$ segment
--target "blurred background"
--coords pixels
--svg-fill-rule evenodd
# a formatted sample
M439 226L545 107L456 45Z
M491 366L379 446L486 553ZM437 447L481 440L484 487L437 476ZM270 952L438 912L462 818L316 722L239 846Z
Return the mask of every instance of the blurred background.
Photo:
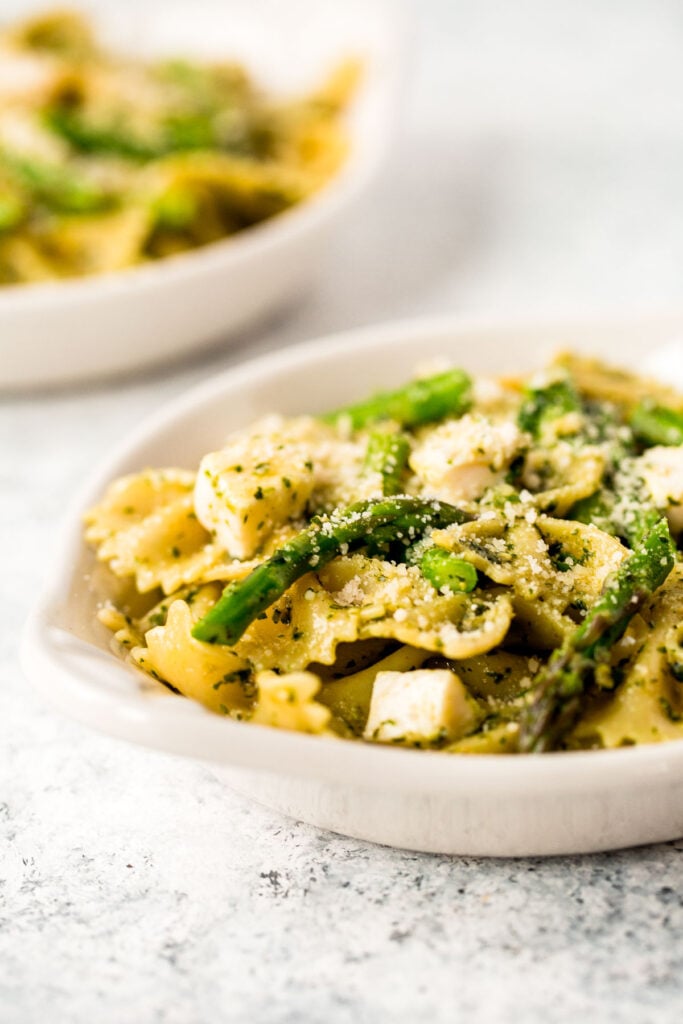
M428 0L408 4L416 24L405 115L395 153L357 225L349 225L332 259L328 276L308 311L321 326L331 326L325 310L341 308L357 322L382 316L453 310L546 312L598 309L617 311L680 306L683 302L680 268L683 255L683 63L683 7L667 0L582 0L572 3L519 0L513 4L492 0Z

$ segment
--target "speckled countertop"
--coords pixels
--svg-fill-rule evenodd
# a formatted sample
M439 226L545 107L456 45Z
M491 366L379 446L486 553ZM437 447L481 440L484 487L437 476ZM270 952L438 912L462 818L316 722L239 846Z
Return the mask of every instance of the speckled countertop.
M674 1023L683 1009L683 842L595 857L506 862L426 856L384 849L322 833L250 804L221 786L207 769L90 734L40 705L17 668L17 636L51 550L64 498L119 436L159 402L251 353L345 326L427 312L682 307L683 251L683 16L676 2L498 3L433 0L419 5L414 81L391 173L340 236L314 287L297 307L242 339L240 345L135 381L50 395L5 398L0 409L0 536L4 539L0 592L0 1016L1 1024L280 1022L476 1021Z

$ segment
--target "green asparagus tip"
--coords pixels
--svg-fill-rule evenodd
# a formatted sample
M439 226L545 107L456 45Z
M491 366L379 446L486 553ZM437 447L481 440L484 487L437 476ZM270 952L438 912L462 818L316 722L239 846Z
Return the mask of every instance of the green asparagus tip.
M453 369L433 376L417 379L394 391L378 393L364 401L332 412L322 417L325 421L334 424L344 421L348 421L353 429L360 429L384 420L392 420L404 427L413 427L424 423L437 421L449 415L462 415L471 405L471 379L463 370Z
M683 444L683 414L671 408L659 405L652 401L644 400L636 406L631 414L629 423L634 434L638 441L648 446L658 445L677 446Z

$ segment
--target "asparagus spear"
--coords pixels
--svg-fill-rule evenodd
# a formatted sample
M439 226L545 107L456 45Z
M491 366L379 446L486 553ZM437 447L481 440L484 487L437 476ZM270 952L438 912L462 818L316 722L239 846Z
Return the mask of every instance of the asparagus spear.
M604 487L593 495L576 503L571 510L571 518L577 521L594 525L608 534L619 537L632 549L638 546L648 532L657 525L661 517L660 513L652 502L647 499L644 481L637 477L631 477L625 472L621 481L617 478L616 487Z
M2 159L9 172L20 185L55 210L65 213L89 213L99 211L113 204L111 195L99 185L69 169L31 158L4 153Z
M471 378L461 370L454 369L429 377L413 380L401 388L391 392L380 392L361 402L327 414L323 418L326 422L335 423L347 420L353 429L359 429L383 420L393 420L405 427L412 427L425 423L439 420L448 415L460 415L466 411L471 401Z
M633 460L637 450L631 428L616 418L614 411L607 406L599 406L591 411L591 428L597 430L596 441L602 444L606 455L606 466L602 487L593 494L576 502L569 511L568 517L577 521L594 525L605 532L621 538L629 547L634 548L659 521L660 513L649 499L646 485L637 470L637 463Z
M657 445L678 446L683 444L683 414L671 408L657 404L650 400L644 400L635 407L630 416L630 426L636 438L648 446Z
M78 151L85 153L114 155L132 160L147 161L180 152L218 149L245 151L244 139L238 140L237 144L227 145L217 130L214 113L194 111L167 115L157 126L153 137L144 138L128 131L118 124L100 125L90 123L76 111L55 107L47 115L48 126Z
M615 537L618 531L615 516L616 495L610 487L604 487L593 494L574 503L568 514L568 518L586 524L590 524Z
M521 716L519 746L520 752L543 752L557 748L580 716L583 695L599 664L608 661L611 647L622 636L635 613L668 576L675 562L675 546L670 535L666 519L660 518L618 569L585 619L554 654L536 677L531 700Z
M476 587L478 578L476 569L472 564L440 547L433 545L425 550L418 563L421 571L425 578L440 592L470 592Z
M406 466L410 449L409 441L404 435L379 432L374 432L369 436L365 459L364 468L367 472L379 474L382 479L383 495L388 496L396 495L402 491L401 480L403 472Z
M193 628L192 636L208 643L235 644L253 620L277 600L298 579L309 571L320 568L342 551L363 546L383 532L387 540L400 541L407 546L431 528L441 528L468 520L467 514L450 504L405 496L363 501L325 516L316 517L310 525L249 574L245 579L228 585L217 603Z
M163 151L158 144L149 143L117 127L90 125L78 112L60 107L54 107L46 116L49 127L77 150L85 153L108 154L136 160L148 160L163 155Z

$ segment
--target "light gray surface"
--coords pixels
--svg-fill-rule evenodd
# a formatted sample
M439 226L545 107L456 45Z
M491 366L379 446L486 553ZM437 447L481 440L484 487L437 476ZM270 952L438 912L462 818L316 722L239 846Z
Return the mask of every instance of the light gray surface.
M492 862L422 856L377 848L317 832L249 804L218 785L208 770L91 735L37 705L16 664L17 635L49 554L64 499L115 440L158 403L251 352L360 323L426 312L682 308L683 208L680 197L683 174L683 16L676 2L484 3L435 1L420 5L415 70L404 131L384 182L344 231L311 293L285 317L244 339L241 347L136 381L59 395L4 400L0 413L0 535L4 539L0 598L0 1022L208 1022L529 1021L678 1021L683 1007L683 901L680 890L683 843L598 857L542 861Z

